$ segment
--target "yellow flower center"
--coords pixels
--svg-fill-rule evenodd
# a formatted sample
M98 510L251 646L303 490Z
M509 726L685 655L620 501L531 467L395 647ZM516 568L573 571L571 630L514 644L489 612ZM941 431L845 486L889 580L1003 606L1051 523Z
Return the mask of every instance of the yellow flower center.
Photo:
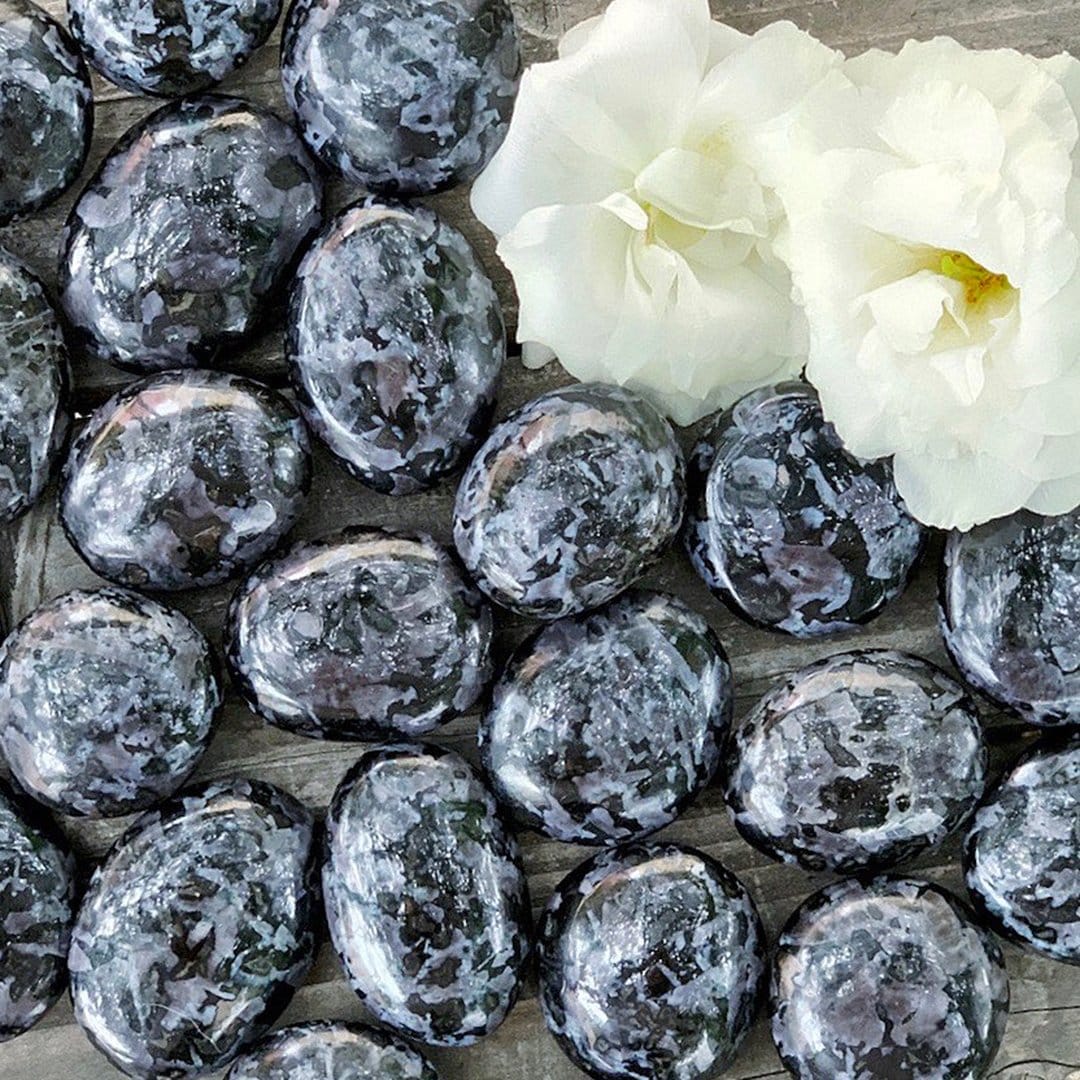
M966 299L969 306L977 306L995 298L1001 297L1014 289L1006 275L990 271L963 253L953 251L940 253L936 269L942 275L960 283L965 287Z

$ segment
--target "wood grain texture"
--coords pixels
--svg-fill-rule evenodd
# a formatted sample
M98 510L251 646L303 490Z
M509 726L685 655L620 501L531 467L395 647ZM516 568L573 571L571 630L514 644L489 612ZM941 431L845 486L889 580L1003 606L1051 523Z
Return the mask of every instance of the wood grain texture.
M774 19L789 19L851 53L873 45L896 47L907 37L951 33L973 46L1012 46L1045 54L1080 44L1080 0L713 0L714 13L748 32ZM780 674L847 647L902 648L947 665L935 618L936 570L941 543L935 543L908 592L868 629L828 642L802 643L747 627L711 598L681 553L671 552L645 583L677 593L709 618L729 650L737 683L738 708L746 709ZM1007 947L1014 1003L1005 1044L992 1075L1003 1080L1080 1080L1080 971ZM232 695L198 778L245 774L266 777L321 811L360 747L303 740L262 724ZM99 582L74 554L56 520L52 491L40 506L0 536L0 594L7 625L58 593ZM801 899L829 879L771 863L736 837L717 790L711 789L660 837L695 845L718 857L743 878L757 899L771 936ZM319 453L315 491L296 534L315 537L347 522L425 528L448 541L452 482L425 494L396 500L370 493ZM532 987L504 1025L490 1040L465 1051L432 1052L446 1080L567 1080L581 1077L546 1035ZM64 1001L29 1033L0 1047L0 1080L115 1080L119 1075L87 1044ZM325 1017L361 1018L361 1009L326 947L285 1017L287 1021ZM601 0L515 0L528 58L548 57L563 29L601 9ZM0 243L23 257L52 284L60 226L75 196L73 191L45 214L0 230ZM97 120L91 169L126 128L158 105L95 79ZM588 853L528 834L522 840L534 905L540 907L558 880ZM429 201L469 235L498 286L511 324L516 312L512 287L495 259L492 242L468 211L467 191L455 191ZM276 38L224 87L281 109ZM279 384L284 380L279 326L270 326L252 345L221 363ZM759 1021L729 1076L743 1080L784 1076L763 1021ZM556 371L528 372L513 358L507 366L499 409L505 412L561 379ZM75 358L77 404L82 412L131 377ZM86 868L104 853L126 822L91 823L63 822ZM230 587L178 598L177 604L217 643ZM1033 733L986 707L996 770L1003 767ZM961 890L956 840L908 866L910 870ZM475 717L465 717L437 733L437 739L474 758ZM500 658L526 633L525 622L500 612L497 647ZM339 186L331 192L336 206L345 203L351 193ZM62 15L63 0L49 0L47 7Z

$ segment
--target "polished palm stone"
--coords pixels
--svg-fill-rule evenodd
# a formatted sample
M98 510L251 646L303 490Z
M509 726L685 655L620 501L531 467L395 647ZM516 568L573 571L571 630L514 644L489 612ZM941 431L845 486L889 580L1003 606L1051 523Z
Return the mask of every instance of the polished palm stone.
M61 326L40 281L19 261L0 248L0 525L15 518L38 500L52 473L67 430L67 417L64 405L68 360Z
M118 1070L143 1080L202 1076L223 1068L274 1021L304 977L314 957L316 904L314 819L297 801L270 784L235 778L190 789L138 819L95 872L75 925L69 959L75 1017L91 1040Z
M288 276L298 251L321 222L322 185L314 166L296 132L266 108L233 98L208 95L167 105L130 129L110 152L71 211L62 240L59 281L64 309L83 349L96 358L139 372L196 366L248 335Z
M144 809L172 793L192 773L207 745L221 696L208 643L186 617L125 589L68 593L41 606L20 624L0 649L0 746L17 783L38 801L61 813L96 816L120 815Z
M437 191L473 179L490 159L504 137L509 122L521 63L513 16L507 0L294 0L283 29L281 70L285 96L306 142L325 164L372 193L412 195Z
M823 416L815 391L803 383L788 383L751 392L718 418L693 451L690 464L690 499L686 540L692 563L711 590L741 616L766 627L802 637L844 631L873 618L903 590L924 545L924 530L909 514L896 489L889 461L862 462L849 454Z
M978 527L967 533L952 532L947 542L941 581L941 628L949 652L967 682L1033 724L1046 726L1080 724L1080 510L1057 517L1044 517L1025 511Z
M0 226L18 215L31 212L53 201L71 185L81 170L89 150L93 124L93 103L89 73L78 49L65 29L41 8L27 0L0 0L0 203Z
M562 841L607 845L646 835L671 822L710 781L720 761L720 740L731 718L733 699L731 670L722 647L705 620L673 596L634 589L600 610L554 622L538 630L519 647L497 684L478 733L483 761L498 798L524 823Z
M313 245L301 263L291 297L287 346L293 382L310 427L357 478L379 491L401 496L426 488L461 465L487 431L506 347L504 323L495 290L465 238L429 209L382 205L368 201L346 209Z
M238 592L230 608L226 637L230 664L251 707L271 722L306 736L346 739L373 739L422 734L474 706L490 677L491 611L449 552L429 537L370 528L352 528L317 542L302 542L279 559L262 564Z
M10 1039L31 1028L60 997L67 983L67 953L75 909L75 862L63 841L37 809L0 782L0 980L0 1041Z
M1080 740L1080 733L1048 736L1035 745L988 796L975 817L965 847L966 881L977 907L999 932L1053 959L1080 964Z
M216 584L256 563L280 541L299 517L310 485L311 467L307 432L300 417L285 399L262 384L234 375L197 370L158 374L132 383L98 409L74 442L65 467L61 504L62 523L76 550L96 572L121 584L166 591Z
M315 1022L286 1028L271 1035L235 1062L225 1080L438 1080L438 1073L418 1052L402 1042L372 1028L341 1022Z
M684 465L681 450L668 423L643 399L629 390L600 384L579 384L542 394L496 426L468 466L458 489L454 511L454 538L467 569L491 599L523 615L550 620L598 606L618 595L651 567L675 537L681 522L684 498Z
M986 780L987 754L977 710L961 686L937 667L913 656L882 649L840 654L806 667L783 680L731 728L722 770L725 793L736 826L745 839L774 858L813 869L847 873L890 866L939 843L971 814L983 793Z
M766 940L753 901L737 878L704 853L673 845L632 844L596 855L567 876L549 899L538 934L540 1001L546 1022L568 1056L592 1077L604 1080L715 1080L728 1070L755 1016L764 975Z
M427 745L398 745L366 752L339 785L328 815L323 887L330 933L350 982L370 1014L382 1025L428 1045L469 1045L498 1027L516 1001L529 948L529 900L516 843L499 819L494 798L465 760L448 751Z

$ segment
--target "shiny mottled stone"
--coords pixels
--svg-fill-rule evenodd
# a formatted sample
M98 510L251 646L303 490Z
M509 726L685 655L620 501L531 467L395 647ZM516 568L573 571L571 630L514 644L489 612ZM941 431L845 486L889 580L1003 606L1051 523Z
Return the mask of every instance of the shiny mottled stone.
M67 983L67 955L75 909L75 862L62 839L36 808L0 781L0 1042L14 1037L32 1027L60 997Z
M306 419L319 437L354 476L379 491L396 495L417 492L457 469L487 431L506 347L505 330L496 291L464 237L430 210L365 202L345 210L313 245L301 263L292 292L286 348L294 385Z
M208 361L223 347L234 345L254 328L271 298L286 281L297 252L321 222L322 183L296 131L264 107L232 98L208 95L165 106L131 128L109 153L71 211L62 237L59 282L63 307L83 350L98 359L140 372L195 366Z
M967 818L984 792L988 756L976 707L961 686L937 667L913 656L882 649L839 654L793 673L765 695L753 709L733 724L725 748L722 772L725 795L736 826L746 840L774 858L811 869L848 873L894 865L938 844Z
M37 800L64 814L98 816L120 815L144 809L174 792L193 771L209 742L213 719L222 699L208 642L186 618L158 603L125 590L107 589L90 592L72 592L50 601L23 620L0 649L0 746L17 783Z
M1058 517L1043 517L1026 511L977 527L967 533L951 532L946 546L941 581L940 624L947 648L966 681L1032 724L1046 726L1080 724L1080 509Z
M845 631L876 616L906 585L924 545L924 530L910 515L896 489L889 461L861 461L848 454L832 426L825 421L815 391L803 383L788 383L751 392L720 416L692 452L689 471L690 497L686 543L694 567L716 595L741 616L766 627L802 637Z
M1008 1013L1009 985L1002 954L992 937L972 920L969 910L947 891L931 883L884 875L866 882L849 880L831 885L810 897L793 915L781 933L773 963L771 1001L773 1039L788 1071L799 1080L835 1080L840 1079L983 1080L1003 1038Z
M465 760L448 751L428 745L398 745L366 752L340 784L329 810L323 887L330 934L353 988L378 1023L426 1044L468 1045L498 1028L517 998L529 945L529 900L516 843L499 818L494 798Z
M736 877L705 854L679 846L633 844L599 854L576 869L556 888L546 907L538 935L540 999L545 1021L567 1055L591 1076L601 1080L713 1080L729 1069L756 1013L765 967L766 939L752 899Z
M985 800L974 819L965 848L966 882L976 905L997 931L1053 959L1080 965L1080 739L1080 733L1047 736L1028 751Z
M509 123L521 62L512 11L506 0L294 0L283 29L281 70L285 96L306 142L325 164L369 191L387 195L415 195L437 191L473 179L498 149Z
M321 738L374 739L423 734L474 706L491 675L492 612L449 552L429 537L370 528L351 528L320 541L300 543L281 558L261 565L235 596L229 612L226 637L229 660L239 686L252 708L267 720L300 734Z
M454 511L454 538L467 569L490 598L518 614L551 620L598 606L618 595L649 569L676 536L683 514L684 466L681 451L669 425L651 405L630 390L599 384L579 384L542 394L496 426L468 466L458 489Z
M66 30L41 8L27 0L0 0L0 163L0 225L51 203L71 185L81 170L89 150L93 124L93 102L89 72L78 49Z
M437 1071L418 1052L399 1040L375 1029L342 1022L315 1022L286 1028L273 1034L236 1061L227 1075L226 1080L438 1080Z
M271 785L253 780L235 779L192 788L138 819L95 872L75 926L69 957L75 1018L91 1040L118 1070L143 1080L202 1076L222 1068L276 1019L309 969L314 955L315 857L313 816L294 799Z
M121 584L163 590L175 590L216 584L256 563L278 543L299 517L310 485L311 469L308 436L300 416L284 398L258 382L229 374L199 370L164 373L132 383L94 412L68 454L60 503L62 523L76 550L96 572Z
M705 620L672 595L634 590L597 611L561 620L539 629L517 649L497 684L479 730L482 760L496 793L523 823L565 842L609 844L643 836L673 821L710 781L720 761L720 741L734 707L731 672L724 650Z
M62 329L41 282L18 260L0 248L0 524L13 520L37 501L50 478L67 430L65 405L68 359Z

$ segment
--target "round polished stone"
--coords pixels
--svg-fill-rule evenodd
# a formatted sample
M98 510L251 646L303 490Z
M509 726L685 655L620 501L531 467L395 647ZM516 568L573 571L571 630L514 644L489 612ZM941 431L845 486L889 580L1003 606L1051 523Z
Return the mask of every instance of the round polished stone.
M12 632L0 651L0 746L17 783L36 799L57 812L75 815L112 816L144 809L171 794L193 771L207 746L221 697L208 642L184 616L155 602L123 589L68 593L39 607Z
M487 431L506 347L505 330L496 291L465 238L430 210L365 202L345 210L313 245L301 263L292 292L286 348L299 401L310 426L352 474L378 491L396 495L414 493L454 471L469 457Z
M251 566L269 552L291 528L301 512L310 483L311 467L307 431L293 407L281 396L259 383L234 375L199 370L164 373L132 383L95 411L73 444L64 471L61 511L63 525L76 550L96 572L121 584L166 591L216 584Z
M523 615L550 620L598 606L618 595L649 569L674 539L681 521L684 501L684 465L681 451L669 424L643 399L629 390L601 384L579 384L542 394L496 426L468 466L458 489L454 511L454 540L468 570L492 600Z
M883 875L868 882L844 880L815 893L795 912L781 933L773 963L771 1001L773 1039L788 1071L799 1080L872 1080L983 1080L1001 1042L1008 1015L1009 985L1002 953L990 935L974 923L967 908L946 890L926 882Z
M724 751L723 779L725 794L736 826L746 840L774 858L810 869L847 873L896 865L939 843L970 815L984 791L988 756L976 708L961 686L937 667L913 656L882 650L842 653L793 673L769 692L750 712L734 722Z
M375 528L352 528L317 542L302 542L279 559L262 564L235 596L229 612L226 639L230 664L241 690L253 709L271 722L305 736L369 740L423 734L474 706L490 678L491 611L449 552L426 535L398 533Z
M945 548L940 611L942 633L952 658L968 682L1030 723L1044 726L1080 724L1080 514L1079 510L1057 517L1044 517L1024 511L963 533L952 532Z
M296 132L267 109L238 99L208 95L167 105L130 129L110 152L71 210L62 240L59 281L64 309L83 349L96 358L139 372L191 366L210 360L220 348L236 343L254 329L269 301L287 279L296 254L321 221L322 184Z
M330 934L350 982L377 1023L430 1045L459 1046L473 1043L499 1026L518 997L529 947L530 904L516 843L498 816L495 800L469 765L454 753L428 745L398 745L366 752L340 784L329 810L323 888Z
M272 1024L306 974L314 957L316 908L314 822L312 815L290 796L267 783L234 779L193 788L138 819L93 875L73 932L69 961L75 1017L89 1038L117 1069L140 1080L205 1076L224 1067Z
M967 839L965 861L967 885L978 908L999 932L1053 959L1080 965L1080 734L1048 736L1035 745L988 796L975 817Z
M673 821L710 781L719 763L721 737L730 720L733 703L731 671L722 647L705 620L673 596L634 590L599 610L552 623L535 632L516 651L495 688L492 701L480 725L479 736L483 764L499 798L524 823L564 842L609 844L646 835Z
M93 124L93 100L89 73L78 49L65 29L42 9L27 0L0 0L0 162L0 226L14 217L41 208L60 196L73 182L81 170L89 150Z
M831 425L824 420L816 393L806 384L790 383L751 392L718 418L691 454L690 497L686 543L694 567L717 596L741 616L766 627L802 637L845 631L874 617L904 589L924 545L924 530L909 514L896 489L889 461L864 462L847 453Z
M538 933L540 1000L546 1023L572 1061L597 1080L716 1080L730 1067L756 1013L765 966L765 936L751 897L736 877L707 855L679 846L632 844L596 855L565 878L548 901Z
M281 70L285 96L306 142L325 164L372 193L410 195L430 193L473 179L490 159L506 134L521 64L513 13L506 0L294 0L283 29Z
M52 474L67 430L67 416L64 405L68 367L68 359L61 326L40 281L18 260L0 248L0 524L13 520L37 501Z

